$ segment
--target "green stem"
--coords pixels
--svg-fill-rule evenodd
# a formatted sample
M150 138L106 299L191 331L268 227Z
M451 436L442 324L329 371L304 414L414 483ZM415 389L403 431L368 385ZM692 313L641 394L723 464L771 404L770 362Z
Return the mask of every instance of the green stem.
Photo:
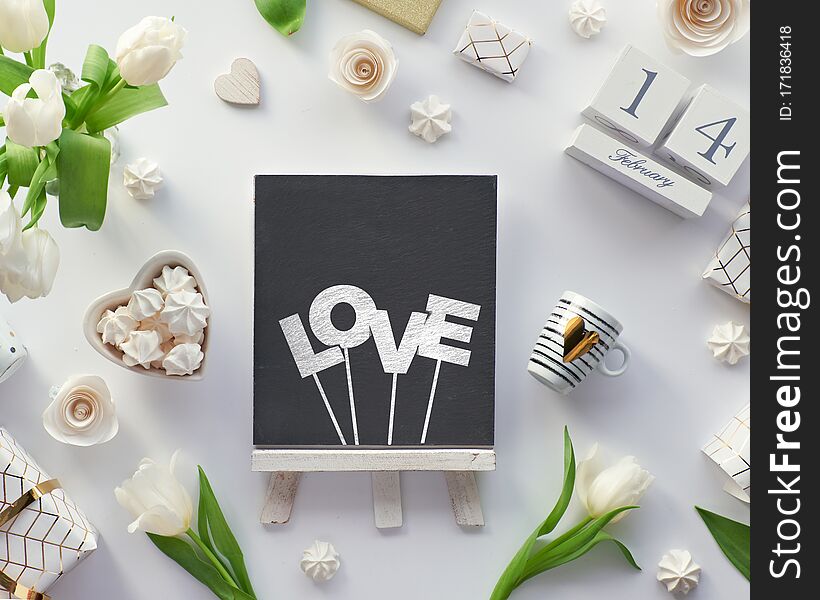
M89 114L92 114L101 107L105 105L108 101L127 85L126 81L120 77L116 84L112 88L109 92L98 101L90 112Z
M24 55L27 66L34 68L34 63L31 51L27 51L23 53L25 54Z
M4 116L0 115L0 127L4 127L5 126L5 122L3 117Z
M214 554L202 540L190 527L186 533L202 551L218 571L224 580L233 587L237 589L240 589L230 574Z

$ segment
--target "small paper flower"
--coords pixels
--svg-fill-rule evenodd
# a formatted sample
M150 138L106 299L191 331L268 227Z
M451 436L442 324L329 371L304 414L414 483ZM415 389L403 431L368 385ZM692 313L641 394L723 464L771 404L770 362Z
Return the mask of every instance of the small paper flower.
M707 56L717 53L744 37L750 28L750 0L657 0L658 14L667 43L673 50L681 51L694 56Z
M55 388L52 395L53 401L43 414L43 422L45 430L55 439L63 443L78 446L92 446L110 441L118 433L118 423L115 406L108 387L102 378L95 376L86 375L70 377L59 389Z
M363 31L343 37L336 45L330 55L330 67L329 78L343 89L352 93L365 102L377 101L382 98L392 83L397 71L398 61L389 42L377 33L369 30Z

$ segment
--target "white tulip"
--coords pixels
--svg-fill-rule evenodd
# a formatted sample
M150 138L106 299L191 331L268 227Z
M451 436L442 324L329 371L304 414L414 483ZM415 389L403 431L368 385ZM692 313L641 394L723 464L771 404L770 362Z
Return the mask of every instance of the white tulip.
M40 46L45 38L49 31L49 19L42 0L0 0L0 46L12 52L20 53L29 51Z
M667 43L674 50L684 52L693 56L707 56L717 53L746 35L750 28L750 0L657 0L658 14Z
M4 293L13 304L25 296L34 299L47 296L50 292L59 266L60 258L59 247L48 232L37 227L22 232L19 246L0 258L0 292Z
M114 403L109 389L104 380L96 376L73 376L59 388L55 388L52 402L43 415L44 428L55 439L60 442L77 446L90 446L110 441L118 433L118 422Z
M191 498L187 491L175 477L174 473L179 450L172 455L170 466L160 465L147 458L143 459L133 477L115 489L115 496L120 505L132 514L135 520L127 527L131 534L138 530L169 537L181 535L190 529L193 511L193 506Z
M20 240L22 227L21 218L9 194L4 190L0 190L0 269L2 269L2 258L17 250L20 246L21 242Z
M595 444L585 459L577 465L576 488L580 499L591 517L598 518L615 509L626 506L635 506L654 480L654 476L637 464L635 457L627 456L611 466L604 468L598 456L598 445ZM615 523L627 515L626 511L616 516L611 522Z
M366 102L373 102L382 98L392 83L396 75L398 63L391 44L378 34L368 29L357 33L345 36L337 42L330 55L330 67L329 78L341 88L354 94Z
M28 83L22 84L15 89L4 110L4 116L8 137L16 144L29 147L44 146L60 137L62 130L62 124L66 111L62 96L62 88L54 73L40 68L32 73ZM26 97L32 89L36 92L37 98Z
M178 60L182 58L181 49L186 41L187 31L170 19L164 17L148 16L133 27L124 32L119 38L116 49L116 61L122 77L129 85L136 86L150 85L156 83L167 75Z

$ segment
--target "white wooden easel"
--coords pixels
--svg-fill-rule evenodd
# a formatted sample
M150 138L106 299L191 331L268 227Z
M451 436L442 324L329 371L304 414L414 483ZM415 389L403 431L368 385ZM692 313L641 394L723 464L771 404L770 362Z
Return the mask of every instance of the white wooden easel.
M402 526L403 520L400 481L400 471L443 471L446 479L452 508L458 526L484 526L484 520L475 475L475 471L491 471L495 469L495 452L491 449L373 449L350 450L257 449L252 452L252 470L258 472L270 472L271 476L264 507L260 519L263 524L283 524L289 522L301 474L312 472L371 472L375 522L376 528L393 528Z

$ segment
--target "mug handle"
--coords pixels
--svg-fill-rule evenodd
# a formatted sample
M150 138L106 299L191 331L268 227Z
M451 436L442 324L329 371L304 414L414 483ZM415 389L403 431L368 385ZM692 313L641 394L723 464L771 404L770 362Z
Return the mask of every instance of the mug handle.
M623 361L620 367L613 369L608 368L605 363L606 356L604 356L598 365L598 368L601 373L607 376L614 377L619 376L626 372L631 358L631 353L627 346L617 340L613 345L612 350L619 350L623 356Z

